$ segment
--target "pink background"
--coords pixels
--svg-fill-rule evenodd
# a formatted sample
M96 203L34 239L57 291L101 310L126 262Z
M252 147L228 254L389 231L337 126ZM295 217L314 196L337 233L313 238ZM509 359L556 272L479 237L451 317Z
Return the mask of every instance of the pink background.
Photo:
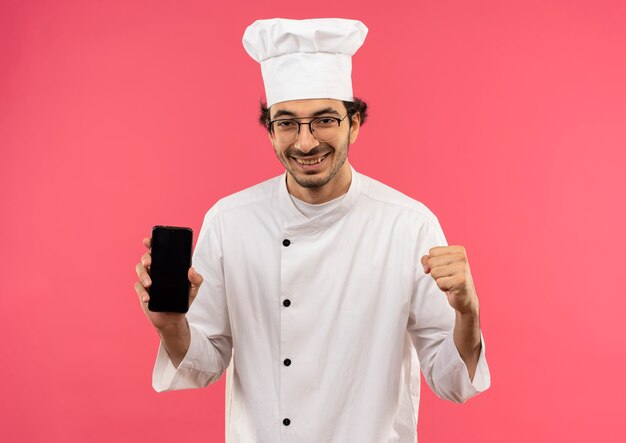
M427 389L422 396L419 426L420 442L555 442L622 441L626 361L624 260L626 115L626 3L622 1L390 1L344 0L336 2L74 1L0 1L0 352L0 442L223 441L224 417L223 380L207 389L163 394L153 392L150 381L158 338L141 312L133 287L134 267L144 249L140 242L154 224L187 225L198 231L205 211L219 198L282 172L257 118L257 104L263 93L259 66L241 48L244 28L257 18L335 16L362 19L371 31L354 60L354 91L371 105L371 117L351 151L351 162L359 170L427 204L438 215L450 243L466 245L481 302L483 327L493 381L491 390L461 406L439 400Z

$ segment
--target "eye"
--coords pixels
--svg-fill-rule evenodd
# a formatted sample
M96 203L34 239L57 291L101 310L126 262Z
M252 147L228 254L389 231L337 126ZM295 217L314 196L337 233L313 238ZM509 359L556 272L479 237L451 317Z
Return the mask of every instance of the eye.
M327 117L324 117L317 119L314 121L314 125L318 127L325 127L334 126L337 124L337 120L335 118Z
M275 122L276 127L277 127L282 130L291 129L295 128L297 125L294 121L290 120L281 120Z

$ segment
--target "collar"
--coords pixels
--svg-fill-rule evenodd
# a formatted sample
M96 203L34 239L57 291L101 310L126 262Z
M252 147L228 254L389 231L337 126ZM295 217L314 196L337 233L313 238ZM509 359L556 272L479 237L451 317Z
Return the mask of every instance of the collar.
M344 198L340 204L332 210L311 219L307 219L295 206L288 192L287 187L286 180L288 172L285 172L276 183L276 188L274 194L274 205L283 228L285 235L311 234L322 231L334 224L350 211L357 201L360 194L361 180L359 175L351 165L351 181L350 186Z

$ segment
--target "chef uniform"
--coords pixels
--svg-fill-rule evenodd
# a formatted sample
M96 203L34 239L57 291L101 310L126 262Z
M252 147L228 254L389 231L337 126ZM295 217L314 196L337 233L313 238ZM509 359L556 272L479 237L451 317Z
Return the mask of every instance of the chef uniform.
M425 274L419 259L433 247L447 244L437 218L422 204L352 169L352 180L347 194L320 207L294 200L287 190L285 174L220 200L206 213L193 258L193 266L205 279L187 315L191 333L190 350L176 369L161 344L152 379L156 391L205 387L227 372L226 441L231 442L316 442L415 442L421 369L430 388L440 397L462 403L490 386L484 343L472 381L453 341L455 313L431 276ZM269 54L273 66L263 70L268 104L299 98L352 98L351 85L341 73L350 75L350 58L362 43L368 29L359 21L332 19L298 21L277 19L257 21L246 30L244 45L263 66L263 57ZM287 93L281 85L304 67L309 77L301 93L289 83ZM317 60L309 49L321 52L323 60ZM310 83L319 75L318 92ZM298 59L298 51L304 51L306 63Z

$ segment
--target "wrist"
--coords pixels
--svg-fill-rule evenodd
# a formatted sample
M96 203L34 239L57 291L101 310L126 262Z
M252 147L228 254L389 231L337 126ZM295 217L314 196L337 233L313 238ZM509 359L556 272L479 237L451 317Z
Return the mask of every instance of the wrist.
M479 316L477 312L465 313L461 313L457 311L456 313L455 332L455 340L458 344L462 344L462 350L465 352L461 352L462 356L467 356L478 353L481 347L480 326Z
M157 328L161 341L165 348L173 365L177 368L180 365L188 351L190 346L191 336L191 332L185 316L181 316L180 320L173 321Z
M473 319L478 320L479 316L479 307L478 302L474 302L476 303L471 303L467 306L460 310L455 310L457 317L461 317L465 320L471 320Z
M189 329L186 317L182 316L178 320L162 325L156 328L161 338L172 337L177 337Z

